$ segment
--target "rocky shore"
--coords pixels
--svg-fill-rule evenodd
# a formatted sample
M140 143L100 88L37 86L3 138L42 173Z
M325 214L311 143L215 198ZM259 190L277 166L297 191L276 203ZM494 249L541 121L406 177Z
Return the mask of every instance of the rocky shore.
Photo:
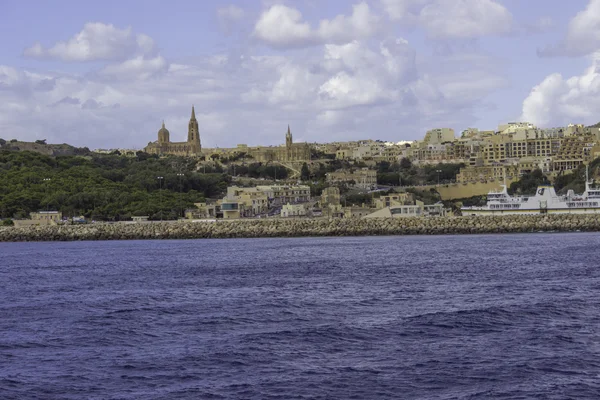
M590 215L529 215L527 216L443 217L384 219L292 219L246 220L210 222L168 222L136 223L106 223L83 225L13 227L0 227L0 242L29 241L123 240L148 239L246 238L273 237L342 236L462 234L537 232L561 231L600 231L600 216Z

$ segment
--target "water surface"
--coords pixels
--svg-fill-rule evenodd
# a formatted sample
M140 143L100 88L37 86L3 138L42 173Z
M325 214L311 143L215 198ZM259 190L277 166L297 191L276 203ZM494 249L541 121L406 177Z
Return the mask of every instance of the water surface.
M0 399L151 399L174 398L205 399L451 399L600 398L600 305L599 234L567 234L211 240L42 243L0 243Z

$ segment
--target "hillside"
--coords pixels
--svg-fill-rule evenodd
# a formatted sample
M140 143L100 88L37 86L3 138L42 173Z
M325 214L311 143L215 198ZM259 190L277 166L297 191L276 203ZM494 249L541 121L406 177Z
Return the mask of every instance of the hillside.
M92 154L88 156L60 156L53 157L29 151L8 151L0 148L0 218L24 218L32 211L45 210L59 210L66 216L84 216L98 220L119 220L128 219L133 215L147 215L154 219L176 219L182 210L205 198L222 196L231 180L229 176L219 173L197 173L195 161L176 157L161 159L141 153L136 157Z
M90 154L90 150L86 147L82 148L75 147L67 144L47 144L42 140L34 142L26 142L15 140L15 139L8 141L0 138L0 150L15 151L29 151L51 156L61 156L84 155Z

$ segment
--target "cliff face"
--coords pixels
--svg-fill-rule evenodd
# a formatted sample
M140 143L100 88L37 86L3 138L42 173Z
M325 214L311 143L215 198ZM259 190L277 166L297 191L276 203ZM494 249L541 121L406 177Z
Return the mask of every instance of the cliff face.
M90 150L86 148L79 148L66 144L44 144L32 142L14 141L8 141L0 146L0 150L19 151L30 151L39 153L50 156L84 155L90 153Z
M600 217L593 215L562 214L556 215L501 216L471 217L453 217L354 219L281 219L204 222L170 222L98 224L84 225L13 227L0 227L0 242L15 241L66 241L89 240L179 239L226 238L289 237L315 236L424 235L447 234L508 233L543 232L600 231Z

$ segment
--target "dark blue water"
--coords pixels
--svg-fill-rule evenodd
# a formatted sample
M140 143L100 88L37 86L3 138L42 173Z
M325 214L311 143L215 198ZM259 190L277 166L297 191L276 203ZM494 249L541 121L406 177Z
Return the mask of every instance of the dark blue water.
M600 398L600 234L531 234L525 235L163 241L43 243L0 243L0 399L152 399L175 398L204 399L453 399Z

